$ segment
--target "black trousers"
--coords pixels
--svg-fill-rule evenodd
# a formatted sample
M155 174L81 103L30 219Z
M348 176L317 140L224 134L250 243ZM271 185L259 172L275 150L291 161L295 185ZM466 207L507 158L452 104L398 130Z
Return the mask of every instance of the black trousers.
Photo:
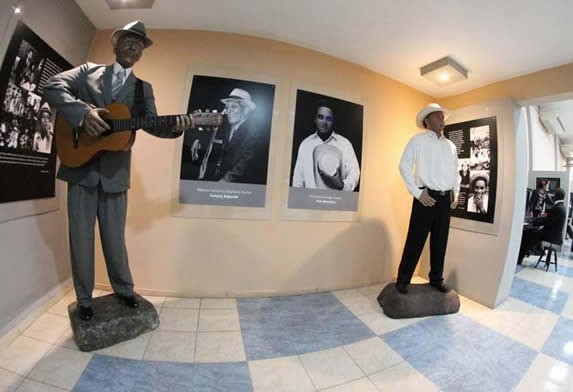
M444 261L448 238L451 208L451 203L450 192L443 196L432 194L431 195L436 201L435 205L431 207L425 207L414 197L407 237L402 256L399 268L397 282L400 283L409 284L419 259L428 235L430 232L430 269L429 278L431 283L441 283L443 280Z

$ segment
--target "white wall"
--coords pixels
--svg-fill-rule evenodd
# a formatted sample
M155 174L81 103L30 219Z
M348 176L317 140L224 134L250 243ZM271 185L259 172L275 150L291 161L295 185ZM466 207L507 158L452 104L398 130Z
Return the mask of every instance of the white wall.
M557 154L557 138L546 130L541 123L539 119L539 113L536 106L529 106L528 109L530 129L531 145L531 166L530 170L557 170L556 166L560 159L560 158Z
M0 204L0 216L14 216L13 211L26 211L25 216L0 221L0 247L1 251L0 274L0 336L11 328L46 294L70 277L70 273L64 200L65 187L58 182L56 191L57 199L53 203L55 211L37 214L33 211L45 211L46 200L30 201ZM56 8L53 1L37 0L26 0L22 21L72 64L79 64L85 60L94 32L93 27L73 0L58 0ZM2 33L0 45L0 60L4 58L5 51L14 29L17 18L12 15L12 1L3 1L0 5L0 23Z

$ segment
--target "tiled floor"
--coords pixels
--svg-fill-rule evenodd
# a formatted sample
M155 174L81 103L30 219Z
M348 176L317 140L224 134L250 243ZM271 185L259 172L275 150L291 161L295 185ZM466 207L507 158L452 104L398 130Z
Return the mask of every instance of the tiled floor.
M121 344L91 353L80 352L72 341L66 306L75 299L71 293L54 305L0 353L0 391L170 391L269 391L273 392L288 391L372 392L381 391L533 391L573 391L573 254L565 251L560 255L558 271L534 268L536 257L525 259L524 265L517 268L510 298L494 311L462 297L460 313L454 315L416 319L396 320L386 317L375 300L383 285L318 294L271 298L215 299L147 297L159 311L161 325L157 330Z

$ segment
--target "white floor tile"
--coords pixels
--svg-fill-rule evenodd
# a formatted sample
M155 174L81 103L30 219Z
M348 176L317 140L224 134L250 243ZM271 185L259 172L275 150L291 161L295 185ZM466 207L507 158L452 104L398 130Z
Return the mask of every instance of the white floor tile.
M431 392L436 392L440 389L405 361L395 366L389 368L370 376L369 378L377 388L381 391L420 392L418 391Z
M374 337L350 345L344 346L345 350L361 369L364 374L370 375L397 364L405 360L378 337Z
M68 391L67 389L63 389L45 384L31 380L26 379L19 387L15 392L57 392Z
M401 320L396 319L392 319L383 314L382 311L360 314L356 316L359 319L371 329L375 334L379 335L396 330L402 328L406 326Z
M359 291L361 290L357 288L355 289L347 289L332 291L333 295L340 300L345 299L352 298L361 297L364 295Z
M22 376L27 376L28 374L41 358L51 349L52 345L48 343L40 341L24 336L20 336L13 341L13 342L0 352L0 367L18 374Z
M236 309L236 298L205 298L201 300L201 309Z
M44 313L22 333L25 336L50 343L55 344L70 325L70 322L68 316L61 316L49 313Z
M375 385L367 378L363 378L358 380L352 381L346 384L322 390L324 392L379 392Z
M142 359L149 360L180 362L194 362L195 350L196 334L191 332L161 331L157 330L152 333L144 355Z
M199 310L197 309L186 309L170 308L164 306L159 314L160 320L159 330L166 330L186 332L195 332L197 329Z
M545 391L558 391L569 392L573 390L573 368L566 364L543 354L539 354L515 389L514 392Z
M54 314L62 316L68 317L68 305L76 301L75 295L67 295L62 298L55 304L51 307L49 308L48 312Z
M231 362L246 361L246 357L241 332L201 332L197 334L196 353L195 362Z
M0 368L0 392L14 392L22 382L23 382L24 378L12 372Z
M373 300L376 300L378 296L383 289L390 282L385 282L387 283L384 283L368 286L361 288L359 288L359 292L366 297Z
M151 336L151 333L145 333L133 339L122 342L115 345L98 350L94 351L94 353L111 356L132 359L142 359Z
M92 354L76 351L74 351L59 347L54 347L39 361L28 376L29 379L65 389L72 389L77 382L91 358Z
M143 296L146 300L150 302L155 308L157 312L159 312L165 303L166 297L158 296L149 296L145 295L147 296Z
M370 299L362 295L358 297L350 297L339 299L351 312L358 316L362 314L371 313L376 312L381 310L381 307L375 299Z
M239 316L237 309L201 309L199 316L198 332L213 332L236 331L241 331Z
M171 297L166 297L163 302L163 306L167 308L190 309L199 309L201 300L198 298L193 298Z
M69 326L55 344L57 346L66 348L71 350L78 351L79 351L79 349L73 339L73 332L71 328L71 326Z
M508 336L528 346L537 351L540 351L552 332L559 319L559 315L547 311L545 314L540 312L526 314L516 326L510 330Z
M318 390L347 383L350 381L365 377L364 374L347 353L341 347L312 353L300 355L301 360L314 385Z
M250 361L248 363L254 390L256 392L265 392L269 391L278 392L313 392L315 389L298 357L283 357L274 359Z

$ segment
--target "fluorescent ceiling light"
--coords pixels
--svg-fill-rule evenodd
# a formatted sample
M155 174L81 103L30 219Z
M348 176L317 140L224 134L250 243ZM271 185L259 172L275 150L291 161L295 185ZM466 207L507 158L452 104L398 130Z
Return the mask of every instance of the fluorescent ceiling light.
M110 9L114 10L119 9L137 9L152 8L154 0L106 0L107 3Z
M439 85L449 85L468 78L468 71L462 66L448 56L426 65L420 68L420 75Z

